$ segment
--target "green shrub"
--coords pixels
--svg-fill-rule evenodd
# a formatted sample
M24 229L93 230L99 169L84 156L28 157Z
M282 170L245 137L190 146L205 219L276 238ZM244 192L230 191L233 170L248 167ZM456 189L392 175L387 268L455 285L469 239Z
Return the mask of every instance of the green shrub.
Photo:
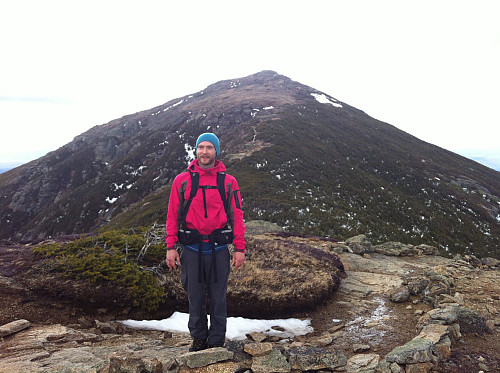
M93 237L83 237L76 240L63 243L44 244L34 248L34 252L54 260L55 267L63 276L92 283L97 283L107 281L123 286L127 289L135 305L150 311L156 310L165 298L165 292L163 288L158 286L152 273L144 270L139 264L157 266L165 254L164 243L154 242L150 244L145 254L139 258L138 257L148 238L148 229L140 228L134 231L108 231Z

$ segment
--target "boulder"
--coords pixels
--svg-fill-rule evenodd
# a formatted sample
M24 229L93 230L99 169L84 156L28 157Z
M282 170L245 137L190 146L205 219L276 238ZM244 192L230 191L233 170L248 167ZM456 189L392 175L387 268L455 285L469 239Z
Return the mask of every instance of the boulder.
M407 302L410 298L410 293L409 289L405 286L401 286L392 290L389 295L389 296L392 302L399 303Z
M367 238L365 235L358 235L353 237L346 240L346 244L353 253L362 255L368 253L373 252L372 244L371 243Z
M245 235L258 235L266 233L283 232L283 228L274 223L269 222L262 220L254 220L245 222Z
M401 346L394 348L385 358L387 362L394 362L400 364L413 364L429 362L436 362L436 349L432 341L422 338L415 338Z

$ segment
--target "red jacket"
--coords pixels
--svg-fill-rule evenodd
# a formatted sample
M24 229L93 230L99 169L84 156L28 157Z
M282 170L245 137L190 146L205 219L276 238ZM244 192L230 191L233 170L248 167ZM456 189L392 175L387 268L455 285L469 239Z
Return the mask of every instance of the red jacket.
M178 241L177 232L180 224L179 217L180 195L183 191L185 200L189 199L191 187L191 178L190 171L198 172L200 176L199 183L200 186L206 185L217 186L217 172L226 172L226 168L221 161L216 160L214 168L204 169L198 166L198 160L193 160L188 167L188 171L180 174L174 179L170 195L166 226L167 236L166 241L167 247L171 247ZM189 208L186 220L187 227L198 230L203 235L209 235L216 229L222 228L226 225L228 220L221 197L217 188L204 190L206 194L206 212L205 209L205 203L202 189L198 188L197 194L193 199ZM226 193L229 193L228 213L230 222L234 221L233 227L234 239L233 243L236 250L244 252L245 248L244 227L241 197L237 181L233 176L226 174L225 181Z

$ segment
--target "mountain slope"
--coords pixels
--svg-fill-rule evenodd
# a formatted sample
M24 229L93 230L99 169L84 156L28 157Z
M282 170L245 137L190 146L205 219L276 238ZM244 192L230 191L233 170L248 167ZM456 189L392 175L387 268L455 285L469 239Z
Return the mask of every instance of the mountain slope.
M275 222L294 232L327 236L342 239L361 233L367 234L374 243L395 240L411 243L430 243L449 251L498 257L500 250L500 173L458 155L424 142L390 125L371 118L363 112L318 91L269 70L243 78L218 82L197 93L173 100L155 108L123 117L101 126L97 126L77 137L69 144L33 162L0 175L1 210L0 239L31 240L56 235L86 232L99 228L130 227L165 220L170 185L174 177L186 167L197 136L206 131L215 132L221 139L221 159L239 182L244 200L246 220L261 219Z

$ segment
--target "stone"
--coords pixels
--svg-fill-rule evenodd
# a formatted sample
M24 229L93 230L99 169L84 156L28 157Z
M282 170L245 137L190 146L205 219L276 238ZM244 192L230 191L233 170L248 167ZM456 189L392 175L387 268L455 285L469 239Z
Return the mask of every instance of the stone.
M249 334L249 337L254 341L259 342L263 342L267 337L267 335L261 332L253 332Z
M121 352L123 353L116 354L110 357L110 361L108 369L108 373L120 373L124 372L129 373L142 373L145 369L145 365L141 358L136 356L132 356L126 352Z
M353 352L358 353L365 352L370 350L371 346L366 344L353 344Z
M372 246L371 242L367 239L365 235L360 235L352 237L346 240L346 245L351 249L353 253L361 255L363 254L372 252Z
M276 350L272 350L269 354L261 356L257 356L253 358L251 368L254 373L287 373L291 371L291 367L286 358L280 351Z
M23 330L29 328L31 324L28 320L20 319L0 326L0 337L4 337L18 332Z
M299 347L295 348L290 348L287 352L288 360L290 363L292 369L297 369L305 371L312 370L328 369L331 370L343 367L347 364L347 359L345 355L337 351L332 351L319 347Z
M377 354L359 354L353 356L347 360L346 373L370 372L375 372L375 369L379 366L380 356Z
M450 326L446 325L434 324L430 324L425 326L418 336L415 338L419 338L430 341L434 344L436 344L439 342L450 333Z
M243 372L252 373L246 368L248 367L243 367L239 364L235 362L231 361L227 361L225 362L221 362L206 366L197 368L180 367L177 371L176 369L157 372L160 373L226 373Z
M232 359L234 354L234 353L225 349L226 348L218 347L194 352L189 352L182 355L177 358L179 365L185 365L191 368L196 368L205 366L219 362Z
M262 356L267 354L271 352L273 348L273 344L269 342L265 343L255 342L244 343L244 351L248 353L253 356Z
M424 255L437 255L439 252L439 250L434 246L423 244L421 244L417 246L416 249L420 250Z
M324 332L324 333L318 336L309 339L308 344L317 346L322 347L330 345L333 342L334 338L332 334L328 332Z
M422 294L426 288L430 281L428 278L422 277L417 277L413 278L410 278L405 280L405 284L407 287L411 295L415 295Z
M274 223L269 222L261 220L254 220L245 222L245 231L246 235L255 235L267 233L278 232L284 232L283 228Z
M500 267L500 260L495 258L489 257L485 258L483 258L482 257L481 262L483 266L496 267Z
M434 353L435 349L434 344L430 341L425 339L419 338L415 338L403 345L395 348L390 352L385 357L388 362L394 362L400 364L414 364L426 362L434 362L436 359Z
M110 334L116 333L116 329L114 325L113 325L109 322L100 322L99 320L95 320L96 327L103 333Z
M441 360L445 360L448 359L451 355L451 345L452 345L450 337L446 336L440 341L440 342L435 345L436 346L436 350L438 355Z
M485 333L490 333L491 331L486 323L486 319L475 311L471 309L466 307L460 306L458 310L458 316L457 316L460 327L461 332L466 333L476 333L482 335Z
M417 364L411 364L406 366L406 368L405 373L429 373L432 371L433 365L432 363L419 363Z
M433 320L438 321L442 321L446 324L448 325L454 323L458 318L459 306L452 305L441 308L437 308L432 310L427 313L430 317Z
M389 295L389 296L392 302L399 303L407 302L410 298L410 292L408 288L404 286L398 288L396 288L391 291Z
M436 298L438 295L443 294L450 294L450 287L446 282L440 281L431 281L427 286L423 292L424 296L430 298Z

